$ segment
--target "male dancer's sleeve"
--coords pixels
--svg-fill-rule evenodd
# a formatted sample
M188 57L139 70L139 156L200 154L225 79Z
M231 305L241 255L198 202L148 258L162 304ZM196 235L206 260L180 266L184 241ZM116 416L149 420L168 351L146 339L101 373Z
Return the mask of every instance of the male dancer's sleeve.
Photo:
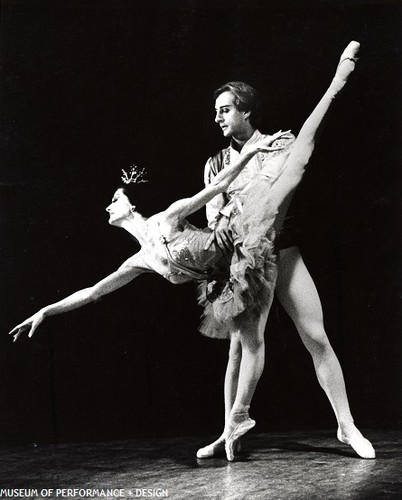
M207 203L206 208L206 214L208 222L208 227L213 230L217 222L221 215L220 212L225 205L227 204L228 200L226 193L221 193L214 197L211 201ZM208 159L205 166L204 173L204 180L205 186L209 185L213 179L223 167L223 162L221 158L220 159L221 154L220 153L214 157Z

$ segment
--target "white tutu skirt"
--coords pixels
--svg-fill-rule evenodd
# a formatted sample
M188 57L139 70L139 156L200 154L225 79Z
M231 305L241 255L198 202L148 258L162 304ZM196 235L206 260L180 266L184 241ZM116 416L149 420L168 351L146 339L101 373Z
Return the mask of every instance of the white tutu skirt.
M198 288L198 302L204 308L200 330L203 335L213 338L228 339L232 332L240 329L247 332L247 325L264 311L270 307L275 288L277 272L275 251L274 247L275 235L274 224L277 212L277 204L270 194L271 185L268 178L261 174L256 177L247 190L247 194L236 199L235 208L232 212L228 227L234 246L234 250L231 258L228 276L207 282L202 282Z

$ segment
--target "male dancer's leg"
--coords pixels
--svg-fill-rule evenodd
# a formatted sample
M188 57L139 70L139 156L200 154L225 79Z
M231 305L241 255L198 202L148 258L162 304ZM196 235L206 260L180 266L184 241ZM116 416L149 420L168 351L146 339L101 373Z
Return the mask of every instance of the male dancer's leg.
M293 321L305 346L311 355L318 380L322 388L325 392L331 404L338 423L338 439L342 442L351 445L358 455L364 458L375 458L375 452L370 442L364 438L354 424L349 405L342 370L339 362L325 332L321 302L314 283L305 265L298 248L295 246L281 251L278 267L279 271L276 289L277 295L282 305Z

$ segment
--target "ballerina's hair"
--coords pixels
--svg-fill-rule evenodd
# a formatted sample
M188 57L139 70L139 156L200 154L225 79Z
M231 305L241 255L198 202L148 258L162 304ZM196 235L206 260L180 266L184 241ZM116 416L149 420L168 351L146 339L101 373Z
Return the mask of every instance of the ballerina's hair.
M223 85L214 91L214 99L216 100L218 96L225 92L229 92L234 96L236 108L240 111L250 112L250 122L253 127L257 127L260 122L262 113L262 103L257 90L245 83L240 81L231 81Z
M122 190L132 204L137 208L139 213L145 217L149 217L158 211L158 207L155 204L155 197L153 192L154 188L153 184L146 177L147 174L145 169L140 169L133 164L128 171L122 170L121 182L118 184L117 188Z

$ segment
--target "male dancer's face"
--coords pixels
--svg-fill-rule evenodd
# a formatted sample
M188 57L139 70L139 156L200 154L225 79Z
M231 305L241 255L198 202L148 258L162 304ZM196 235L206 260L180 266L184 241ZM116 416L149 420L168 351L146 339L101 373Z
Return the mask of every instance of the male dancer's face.
M246 140L251 136L250 132L252 128L249 121L249 117L250 113L245 111L239 111L236 107L235 102L235 98L231 92L227 91L218 96L215 102L215 109L216 111L215 122L220 126L225 137L232 137L239 140Z

